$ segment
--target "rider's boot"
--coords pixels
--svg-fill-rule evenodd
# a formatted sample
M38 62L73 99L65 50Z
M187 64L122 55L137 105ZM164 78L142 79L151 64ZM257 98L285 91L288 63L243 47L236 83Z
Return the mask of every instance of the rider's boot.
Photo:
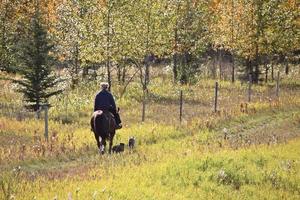
M122 123L120 117L120 116L117 112L115 115L116 125L116 129L121 129L122 127Z

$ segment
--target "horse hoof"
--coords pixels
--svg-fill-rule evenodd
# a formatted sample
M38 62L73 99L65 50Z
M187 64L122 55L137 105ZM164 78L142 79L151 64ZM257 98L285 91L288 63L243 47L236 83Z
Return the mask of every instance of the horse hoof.
M101 155L105 154L105 151L101 150L99 150L99 154Z

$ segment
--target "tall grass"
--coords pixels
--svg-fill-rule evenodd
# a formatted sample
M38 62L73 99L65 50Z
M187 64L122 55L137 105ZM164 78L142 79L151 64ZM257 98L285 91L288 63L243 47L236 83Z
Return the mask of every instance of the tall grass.
M274 84L253 86L253 102L247 103L247 85L237 82L233 84L226 81L220 81L219 111L215 114L212 109L215 80L200 80L197 84L184 86L174 85L169 77L155 76L151 82L146 107L146 121L141 123L141 112L142 92L139 83L135 80L120 99L120 92L123 86L115 85L112 90L120 107L124 128L118 131L114 143L127 142L130 136L136 136L137 143L134 150L125 149L123 154L98 156L95 141L89 126L89 120L92 112L94 96L99 88L97 82L82 83L75 89L68 89L62 95L51 99L49 129L49 143L43 138L44 125L42 120L37 120L32 117L18 118L9 111L0 112L0 168L1 172L0 187L0 199L154 199L166 199L170 197L177 199L265 199L298 199L300 194L299 155L297 149L299 145L299 119L300 97L298 81L283 81L279 100L275 98ZM5 86L1 93L0 102L12 106L16 104L22 107L22 96L13 92L11 83L4 81ZM184 91L183 122L179 123L179 90Z

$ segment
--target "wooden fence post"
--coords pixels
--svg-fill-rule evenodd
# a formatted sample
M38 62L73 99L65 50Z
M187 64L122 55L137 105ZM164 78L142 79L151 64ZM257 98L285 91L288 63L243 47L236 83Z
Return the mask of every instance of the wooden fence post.
M48 134L48 120L49 122L48 116L49 104L41 104L39 109L38 112L39 114L42 111L44 111L44 135L46 141L48 142L49 137Z
M252 76L253 75L249 74L248 87L248 102L251 102L251 96L252 90L251 92L252 82Z
M219 90L218 86L218 82L216 82L215 85L215 91L214 106L214 111L216 114L217 110L218 98L218 88Z
M182 117L183 111L182 113L183 105L183 92L184 91L180 90L180 109L179 118L181 123L182 121Z
M279 98L279 84L280 78L280 74L279 70L277 74L276 87L276 97Z
M45 117L44 121L45 119L45 132L44 135L45 133L45 138L47 142L49 137L48 136L48 105L44 105L43 108L44 106Z
M145 120L145 116L146 104L146 99L145 95L144 95L142 103L142 122L146 121Z

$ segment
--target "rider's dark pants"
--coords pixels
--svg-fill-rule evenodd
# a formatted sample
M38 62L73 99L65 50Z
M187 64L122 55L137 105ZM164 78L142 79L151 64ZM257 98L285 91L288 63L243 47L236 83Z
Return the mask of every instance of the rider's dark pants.
M114 115L116 122L116 124L120 124L121 122L120 115L119 114L115 109L111 108L110 107L109 112L110 112Z

